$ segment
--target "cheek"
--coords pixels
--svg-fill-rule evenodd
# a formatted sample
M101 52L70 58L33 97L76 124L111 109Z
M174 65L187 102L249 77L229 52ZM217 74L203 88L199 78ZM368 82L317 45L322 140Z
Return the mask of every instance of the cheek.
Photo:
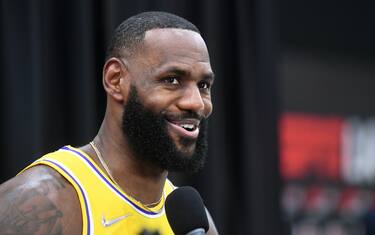
M154 91L147 92L143 95L142 100L143 104L148 108L156 112L159 112L165 109L170 106L171 103L173 103L173 99L167 94L164 92L159 92L154 90Z

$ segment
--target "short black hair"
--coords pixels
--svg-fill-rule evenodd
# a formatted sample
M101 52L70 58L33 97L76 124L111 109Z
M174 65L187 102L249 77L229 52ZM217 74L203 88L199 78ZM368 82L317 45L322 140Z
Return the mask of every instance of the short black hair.
M144 12L133 16L127 19L120 24L116 29L109 44L108 48L106 52L106 60L112 57L116 57L120 58L124 56L128 56L132 55L136 47L141 43L144 38L146 31L153 29L164 28L174 28L190 30L196 32L200 34L200 32L196 26L187 20L183 18L173 14L165 12L155 11L151 11L149 12Z

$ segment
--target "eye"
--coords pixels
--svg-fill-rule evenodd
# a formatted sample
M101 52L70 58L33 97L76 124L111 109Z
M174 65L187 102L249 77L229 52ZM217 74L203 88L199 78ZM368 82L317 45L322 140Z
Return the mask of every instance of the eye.
M178 85L179 83L178 79L176 78L178 77L173 77L174 76L170 77L167 77L163 79L164 82L170 84L174 85Z
M203 89L206 90L210 89L211 84L207 82L200 82L198 85L199 89Z

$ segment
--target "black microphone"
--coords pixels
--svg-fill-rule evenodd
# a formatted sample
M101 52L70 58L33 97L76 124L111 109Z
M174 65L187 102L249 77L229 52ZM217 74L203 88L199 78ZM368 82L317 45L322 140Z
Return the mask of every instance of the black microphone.
M173 231L177 235L199 235L204 234L208 231L209 227L208 219L202 199L198 192L193 188L189 186L184 186L176 189L170 194L168 196L165 203L165 209L167 218L170 225Z

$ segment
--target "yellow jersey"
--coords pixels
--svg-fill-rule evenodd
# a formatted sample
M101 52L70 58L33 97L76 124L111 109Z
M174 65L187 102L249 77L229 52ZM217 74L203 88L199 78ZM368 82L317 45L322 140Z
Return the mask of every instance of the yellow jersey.
M175 188L171 182L167 179L164 186L163 193L163 199L159 204L152 208L146 207L125 193L115 184L111 180L96 164L86 153L76 148L69 146L65 146L56 151L43 156L27 167L23 171L35 165L44 164L54 169L69 181L74 187L78 195L81 207L82 217L82 235L137 235L144 231L153 232L157 231L162 235L174 234L166 218L164 207L165 199Z

